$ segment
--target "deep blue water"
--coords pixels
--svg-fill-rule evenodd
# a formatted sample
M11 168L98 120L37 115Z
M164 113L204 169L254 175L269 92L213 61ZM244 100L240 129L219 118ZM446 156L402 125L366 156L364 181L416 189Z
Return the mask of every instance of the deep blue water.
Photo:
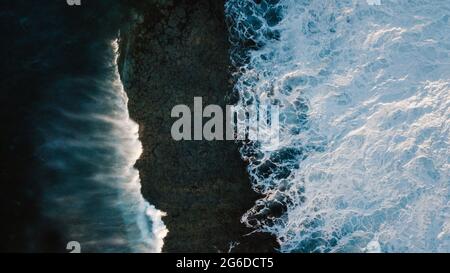
M81 244L83 252L140 252L159 251L161 246L153 241L151 215L153 208L141 197L139 175L133 166L142 149L137 135L138 127L128 116L127 99L120 81L116 62L118 50L117 40L121 24L125 23L128 9L121 1L83 1L82 6L70 7L63 1L26 1L3 1L0 16L3 36L8 40L2 43L2 71L6 78L2 79L3 90L2 103L16 105L24 111L12 109L17 114L1 111L9 126L22 125L27 130L11 132L11 138L18 139L17 145L24 155L23 171L27 177L6 176L5 186L14 189L18 196L4 197L15 210L20 205L27 214L13 215L5 229L6 233L25 239L20 242L14 238L5 248L32 251L66 252L66 244L70 241L76 241ZM24 227L13 232L14 224ZM15 205L16 200L22 200L23 204Z

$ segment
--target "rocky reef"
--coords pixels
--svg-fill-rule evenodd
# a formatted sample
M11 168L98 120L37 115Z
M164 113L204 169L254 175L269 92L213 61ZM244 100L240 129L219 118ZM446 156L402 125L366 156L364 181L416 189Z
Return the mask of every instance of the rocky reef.
M229 47L226 24L224 18L224 0L200 0L158 1L130 1L134 9L132 23L121 28L121 54L120 65L122 80L129 97L129 108L131 117L140 125L140 137L144 151L136 166L140 172L144 197L159 209L167 213L163 220L170 231L165 240L164 252L227 252L231 249L235 252L272 252L278 245L271 235L253 231L240 222L242 215L250 208L259 197L252 189L245 164L240 157L236 143L228 141L174 141L171 136L171 127L175 119L171 118L171 110L175 105L184 104L193 107L194 97L203 97L203 105L214 104L224 106L230 103L229 99L233 85L228 51Z

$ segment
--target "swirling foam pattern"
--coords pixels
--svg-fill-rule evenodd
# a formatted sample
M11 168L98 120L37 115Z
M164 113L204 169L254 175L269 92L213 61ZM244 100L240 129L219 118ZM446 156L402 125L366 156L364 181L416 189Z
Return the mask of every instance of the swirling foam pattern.
M275 103L281 105L281 124L280 141L276 143L264 140L243 145L242 153L251 163L249 167L255 190L267 194L242 218L247 224L277 234L283 252L450 252L450 147L449 143L450 103L450 2L443 0L382 0L380 5L370 5L364 0L258 0L251 1L229 0L226 5L227 19L230 29L233 62L238 68L235 90L240 94L239 106L258 103Z

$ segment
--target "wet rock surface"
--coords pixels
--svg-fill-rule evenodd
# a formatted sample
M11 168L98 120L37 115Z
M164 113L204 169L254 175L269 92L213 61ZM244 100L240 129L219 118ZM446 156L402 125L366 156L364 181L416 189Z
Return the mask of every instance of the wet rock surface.
M129 109L131 117L140 125L140 137L144 151L136 166L140 172L144 197L157 208L169 214L163 219L170 232L165 240L164 252L228 252L231 244L237 242L234 252L271 252L278 246L271 235L260 233L246 227L240 221L243 214L252 207L259 196L252 190L244 162L240 158L237 145L229 141L174 141L171 136L171 126L176 119L171 118L171 110L175 105L184 104L193 108L194 97L203 97L203 105L214 104L224 106L230 103L226 98L230 95L233 83L230 75L229 46L223 11L224 0L184 0L180 1L157 1L135 2L134 23L122 28L121 33L121 69L122 79L129 97Z

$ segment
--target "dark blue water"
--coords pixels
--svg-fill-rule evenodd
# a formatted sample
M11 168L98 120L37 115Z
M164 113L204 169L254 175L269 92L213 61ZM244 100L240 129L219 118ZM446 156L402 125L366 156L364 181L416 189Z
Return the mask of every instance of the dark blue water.
M147 252L160 250L162 241L154 238L153 232L165 233L162 225L157 230L151 219L158 219L158 212L143 199L140 192L139 172L132 167L141 154L141 145L138 139L138 126L128 117L127 98L122 86L117 66L119 29L127 22L129 8L122 3L126 1L83 1L81 6L69 7L65 1L3 1L0 16L2 32L6 40L2 47L2 72L8 76L2 80L2 105L17 104L22 111L12 109L17 115L8 117L10 111L2 111L2 118L9 121L5 128L18 125L28 129L11 131L11 139L18 139L22 156L18 156L17 163L24 161L23 172L29 174L25 177L17 177L9 171L5 178L4 185L18 194L3 198L14 211L20 208L29 214L11 216L10 222L4 228L8 234L14 234L6 248L33 251L65 252L67 243L71 241L80 242L83 252ZM27 227L14 231L14 225ZM17 154L12 150L1 153Z

